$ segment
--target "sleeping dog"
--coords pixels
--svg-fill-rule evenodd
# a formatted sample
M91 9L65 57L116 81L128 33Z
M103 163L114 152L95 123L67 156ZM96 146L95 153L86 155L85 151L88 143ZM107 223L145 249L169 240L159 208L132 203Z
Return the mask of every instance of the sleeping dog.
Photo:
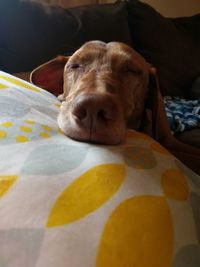
M125 138L126 128L131 120L131 127L137 130L141 127L143 119L145 107L145 103L148 95L148 87L150 74L155 74L155 69L150 66L143 57L130 47L122 43L116 42L105 43L100 41L91 41L86 43L70 57L60 56L48 62L34 70L31 75L31 81L35 84L47 89L62 88L63 92L59 97L62 102L60 113L58 117L58 124L62 131L69 137L76 140L87 142L106 144L112 145L122 143Z

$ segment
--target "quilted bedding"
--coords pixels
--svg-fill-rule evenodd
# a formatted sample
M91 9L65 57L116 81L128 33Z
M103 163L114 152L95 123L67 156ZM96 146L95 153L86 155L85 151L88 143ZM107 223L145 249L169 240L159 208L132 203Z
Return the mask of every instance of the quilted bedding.
M200 128L200 99L192 100L185 99L180 97L165 96L164 99L165 108L168 119L172 133L179 133L188 130Z
M59 110L60 103L53 95L39 88L6 73L0 71L0 266L5 267L134 267L200 267L200 177L187 168L156 142L146 135L133 131L128 131L126 142L119 146L105 146L76 142L68 138L59 130L56 120Z

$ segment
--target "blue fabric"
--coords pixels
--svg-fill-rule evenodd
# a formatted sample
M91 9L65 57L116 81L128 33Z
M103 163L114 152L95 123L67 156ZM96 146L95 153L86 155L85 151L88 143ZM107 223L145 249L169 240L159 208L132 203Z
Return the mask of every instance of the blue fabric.
M171 130L173 134L181 132L195 128L199 128L200 126L200 99L194 100L188 100L183 98L177 97L166 96L164 97L165 111L166 111Z

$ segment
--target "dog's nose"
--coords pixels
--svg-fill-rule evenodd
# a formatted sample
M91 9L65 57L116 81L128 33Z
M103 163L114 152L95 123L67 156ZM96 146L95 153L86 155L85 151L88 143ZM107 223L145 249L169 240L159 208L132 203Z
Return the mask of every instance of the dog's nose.
M76 122L80 124L85 127L93 127L99 125L104 125L115 118L117 108L115 103L113 99L108 95L102 94L88 93L84 93L79 95L75 98L73 105L72 112L72 113L75 118Z

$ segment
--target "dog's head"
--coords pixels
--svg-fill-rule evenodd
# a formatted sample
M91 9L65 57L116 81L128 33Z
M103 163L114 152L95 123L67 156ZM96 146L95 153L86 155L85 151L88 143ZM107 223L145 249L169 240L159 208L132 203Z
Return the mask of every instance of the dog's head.
M90 41L85 44L70 57L58 57L37 68L32 72L31 79L33 83L49 90L63 90L61 110L58 119L59 126L64 133L73 139L81 141L108 144L119 144L124 140L126 131L127 124L130 118L135 130L140 127L148 93L149 74L151 71L151 67L140 54L128 46L122 43L116 42L105 43L100 41Z

